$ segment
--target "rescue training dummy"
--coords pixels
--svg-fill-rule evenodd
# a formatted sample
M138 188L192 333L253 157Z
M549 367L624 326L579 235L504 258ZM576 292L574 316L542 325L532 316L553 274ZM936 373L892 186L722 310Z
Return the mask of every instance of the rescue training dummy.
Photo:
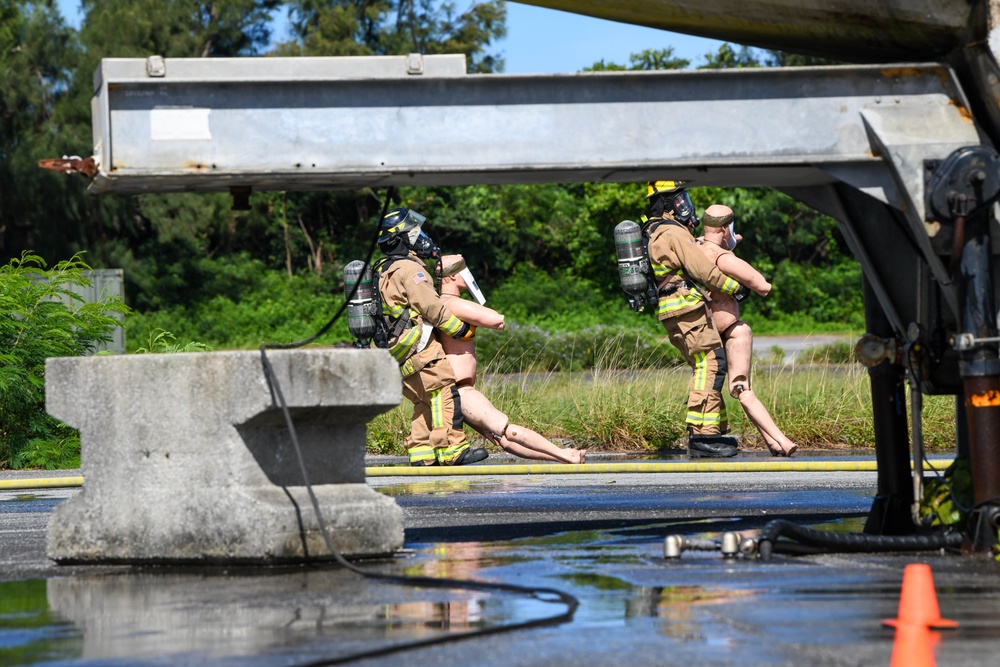
M461 339L442 337L440 342L454 371L461 401L461 409L465 422L486 438L510 453L522 458L555 461L566 463L584 463L586 450L561 448L529 428L510 423L507 415L500 411L474 386L477 373L477 362L474 337ZM442 259L441 297L450 312L471 326L500 330L505 328L505 316L484 305L485 301L461 255L446 255ZM470 291L479 303L464 299L461 295L463 289Z
M403 394L413 405L411 428L406 444L411 465L462 465L485 460L488 455L484 448L471 448L465 436L460 396L452 367L435 333L435 328L447 337L471 340L475 329L451 313L437 293L424 260L440 258L440 250L421 229L425 217L404 207L389 210L381 221L378 246L386 257L375 264L372 284L381 302L381 316L374 319L382 332L373 334L376 345L385 346L399 363L403 380Z
M729 392L739 403L749 419L756 426L773 456L790 456L799 448L776 425L765 407L752 390L750 379L752 352L752 331L748 324L740 319L740 306L734 297L712 289L709 295L709 309L712 320L723 341L728 365ZM729 207L717 204L708 207L703 218L704 237L698 240L698 247L721 271L762 297L769 295L771 285L757 270L732 252L741 237L735 233L733 212Z
M709 289L741 298L749 291L723 272L699 250L693 232L699 222L684 183L672 181L656 181L648 184L646 223L642 227L631 221L624 221L615 228L616 253L622 286L633 310L642 310L647 303L656 305L656 316L666 330L670 341L684 357L693 372L689 387L685 422L688 430L688 451L691 458L704 457L722 458L734 456L739 452L736 439L728 435L728 420L722 391L727 371L726 353L720 336L709 315L704 292Z

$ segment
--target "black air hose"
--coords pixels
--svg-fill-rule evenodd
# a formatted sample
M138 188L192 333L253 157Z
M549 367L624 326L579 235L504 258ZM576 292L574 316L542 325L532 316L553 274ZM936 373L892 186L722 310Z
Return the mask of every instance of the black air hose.
M931 534L894 536L872 535L861 533L842 533L830 531L822 531L804 527L785 520L773 520L766 524L761 531L758 543L758 552L761 560L769 560L774 550L794 551L782 548L786 543L778 543L779 537L785 537L809 547L819 548L819 552L878 552L901 551L929 551L950 547L960 547L963 539L962 534L949 528Z

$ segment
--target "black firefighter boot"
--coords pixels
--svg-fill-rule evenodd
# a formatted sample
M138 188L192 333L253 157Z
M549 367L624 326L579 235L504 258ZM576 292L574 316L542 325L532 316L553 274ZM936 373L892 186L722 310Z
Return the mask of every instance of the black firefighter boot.
M733 436L717 435L690 434L688 445L688 450L690 458L726 458L734 456L738 453L737 441Z

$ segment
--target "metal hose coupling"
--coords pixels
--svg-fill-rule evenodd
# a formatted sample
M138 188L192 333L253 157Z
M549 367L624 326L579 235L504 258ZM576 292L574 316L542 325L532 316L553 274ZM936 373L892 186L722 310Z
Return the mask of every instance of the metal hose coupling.
M695 550L700 551L720 551L724 558L734 558L741 553L741 548L744 541L739 532L724 532L721 537L721 541L706 539L699 539L687 538L681 535L668 535L664 541L664 559L678 559L683 551Z

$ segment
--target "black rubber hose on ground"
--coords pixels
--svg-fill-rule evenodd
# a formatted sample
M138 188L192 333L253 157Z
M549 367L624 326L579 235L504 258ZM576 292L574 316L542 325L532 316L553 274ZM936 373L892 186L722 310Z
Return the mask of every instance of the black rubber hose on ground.
M763 527L758 542L758 552L761 560L768 561L774 551L794 551L782 547L791 545L785 542L779 543L779 538L783 537L805 546L815 548L827 553L846 552L856 553L863 552L930 551L945 548L958 548L963 540L962 534L949 528L931 534L895 536L873 535L861 533L845 533L817 530L801 526L785 520L773 520Z

